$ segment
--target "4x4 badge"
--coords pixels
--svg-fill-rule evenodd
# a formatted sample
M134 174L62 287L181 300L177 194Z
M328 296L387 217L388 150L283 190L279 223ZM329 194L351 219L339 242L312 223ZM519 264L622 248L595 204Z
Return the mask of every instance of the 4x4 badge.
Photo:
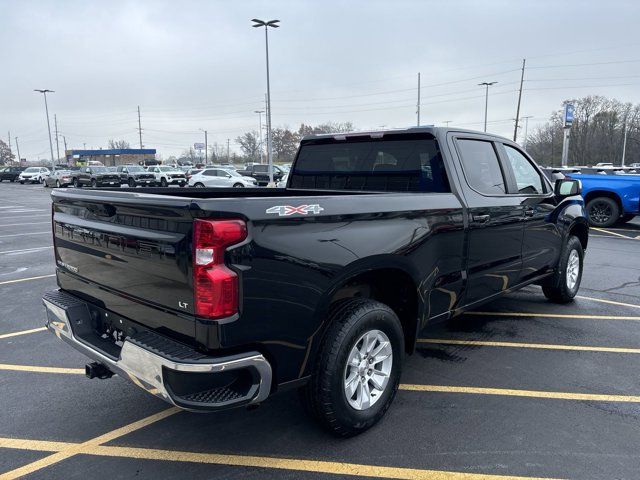
M279 216L289 216L295 214L299 214L306 215L310 213L313 214L318 214L325 210L318 204L314 204L312 205L303 205L295 207L287 205L275 206L268 208L266 211L267 214L276 214Z

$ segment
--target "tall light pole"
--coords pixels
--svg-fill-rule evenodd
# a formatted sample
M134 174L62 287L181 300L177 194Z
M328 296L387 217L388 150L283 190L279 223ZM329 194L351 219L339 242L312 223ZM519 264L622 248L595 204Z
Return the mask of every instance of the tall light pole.
M262 113L266 112L262 110L257 110L253 112L259 114L259 138L260 160L261 165L263 162L263 148L262 127Z
M46 116L47 120L48 131L50 147L52 170L55 171L54 155L53 150L51 133L49 116L48 111L48 107L46 93L56 93L52 90L44 89L34 89L34 91L38 92L43 94L44 98Z
M486 88L485 101L484 124L484 132L488 131L487 130L487 121L488 99L488 94L489 86L491 86L499 82L495 81L492 81L494 82L484 82L477 84L480 86L485 86Z
M267 78L267 149L269 178L269 183L273 185L273 169L272 146L272 141L271 132L272 128L271 119L270 86L269 63L268 36L268 27L279 28L279 20L273 20L265 21L257 19L252 19L253 25L254 28L265 27L266 68Z
M208 163L208 134L207 130L201 129L202 128L198 129L203 132L204 132L205 144L205 165L209 164Z

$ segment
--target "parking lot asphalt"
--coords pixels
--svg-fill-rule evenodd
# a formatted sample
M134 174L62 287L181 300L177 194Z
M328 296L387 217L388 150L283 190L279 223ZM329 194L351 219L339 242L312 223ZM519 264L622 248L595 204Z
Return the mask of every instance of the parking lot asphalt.
M568 305L549 304L538 287L531 286L460 317L430 325L420 341L417 353L406 360L399 394L383 422L359 437L341 441L327 434L305 415L294 391L277 395L255 410L236 410L210 415L180 412L117 376L105 381L87 379L82 372L87 359L45 331L41 294L55 286L48 188L0 183L0 457L0 478L104 479L125 478L159 479L172 478L211 479L277 478L308 479L347 477L413 479L569 478L640 479L640 251L640 222L636 220L621 227L591 230L579 299Z

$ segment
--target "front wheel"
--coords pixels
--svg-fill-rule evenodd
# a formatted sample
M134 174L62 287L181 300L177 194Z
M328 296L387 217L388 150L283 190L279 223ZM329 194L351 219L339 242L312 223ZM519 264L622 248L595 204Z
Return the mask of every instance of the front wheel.
M96 188L97 184L97 183L96 179L92 179L91 182L91 186L92 188Z
M240 183L237 183L232 186L235 188L244 188L244 185Z
M56 180L56 185L55 183L56 188L60 188L61 186L60 182L58 181L60 180Z
M168 185L168 183L166 179L165 178L161 178L160 185L162 187L167 187Z
M135 188L136 187L136 183L134 179L133 178L129 178L128 182L128 186L131 188Z
M79 178L73 178L73 186L76 188L81 188L81 185L78 179Z
M567 303L572 301L577 293L580 285L583 267L584 252L581 244L578 238L574 236L570 236L561 254L559 262L555 272L542 286L544 295L550 300L556 303Z
M309 384L303 388L301 394L306 407L331 433L343 437L353 436L365 431L377 423L384 415L392 403L399 386L404 348L404 338L401 324L395 313L386 305L370 299L349 299L336 302L329 313L329 328L320 347Z
M205 185L199 182L194 184L194 187L199 188L204 188L205 186Z
M609 227L615 224L620 215L620 209L616 201L608 197L598 197L588 202L586 207L589 220L591 225L597 227Z

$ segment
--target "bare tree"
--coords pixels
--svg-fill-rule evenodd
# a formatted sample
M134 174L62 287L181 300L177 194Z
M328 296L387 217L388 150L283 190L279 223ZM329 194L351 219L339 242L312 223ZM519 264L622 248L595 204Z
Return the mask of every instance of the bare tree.
M248 161L258 161L260 158L260 149L259 134L255 131L250 131L252 132L247 132L240 136L236 138L236 142L240 145L240 149Z
M108 148L111 149L127 149L131 148L129 142L125 140L116 140L110 139L108 143Z
M0 140L0 165L5 165L12 162L15 158L15 156L11 151L6 143L2 140Z

